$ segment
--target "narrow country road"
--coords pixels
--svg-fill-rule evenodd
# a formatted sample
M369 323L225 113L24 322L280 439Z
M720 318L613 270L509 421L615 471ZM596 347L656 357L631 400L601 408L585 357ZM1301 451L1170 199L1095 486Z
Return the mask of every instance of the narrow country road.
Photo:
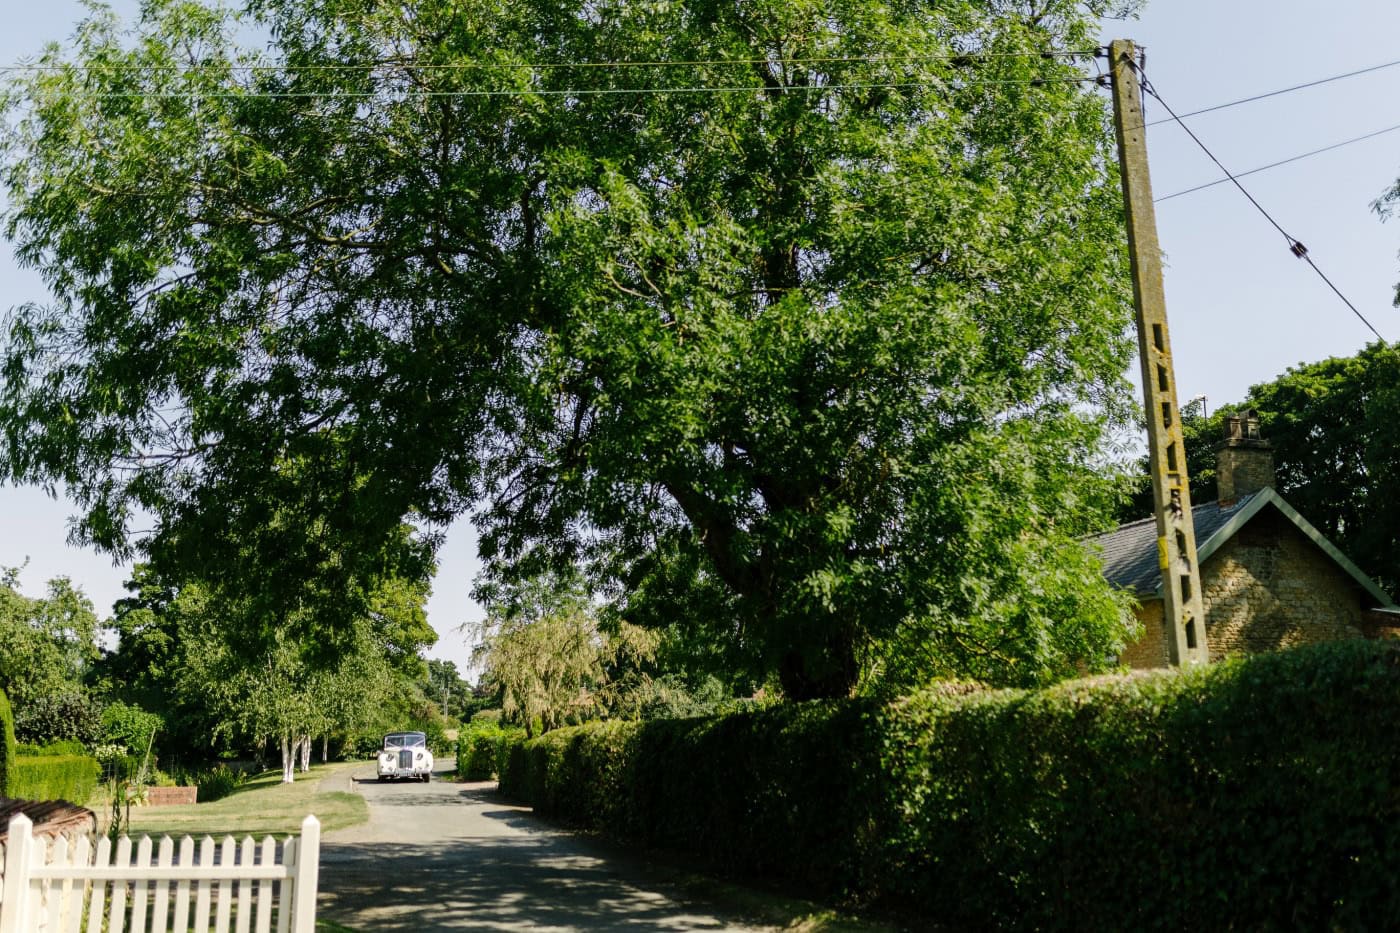
M322 790L348 790L362 794L369 804L370 820L364 825L326 834L323 843L318 917L361 931L636 931L755 931L769 928L749 925L711 905L699 904L673 888L647 880L644 871L584 839L554 829L534 819L526 809L503 803L494 792L494 784L454 784L447 769L435 774L432 783L377 783L371 763L325 780Z

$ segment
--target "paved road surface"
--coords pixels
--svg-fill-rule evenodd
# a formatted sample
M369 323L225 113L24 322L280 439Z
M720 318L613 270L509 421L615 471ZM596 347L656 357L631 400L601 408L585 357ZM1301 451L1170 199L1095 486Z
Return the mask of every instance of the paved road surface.
M371 764L325 779L323 790L355 790L369 802L370 822L324 836L318 917L369 933L380 931L640 931L755 931L767 928L748 925L711 905L700 904L667 886L648 879L644 870L587 841L536 822L527 810L501 802L492 785L450 783L446 770L435 774L432 783L377 783Z

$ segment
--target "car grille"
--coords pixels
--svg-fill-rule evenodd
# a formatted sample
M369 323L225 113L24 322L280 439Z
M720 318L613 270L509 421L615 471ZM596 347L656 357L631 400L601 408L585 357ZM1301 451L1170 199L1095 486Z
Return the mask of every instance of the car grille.
M410 769L413 765L413 754L411 750L404 749L399 752L398 761L398 767L401 769Z

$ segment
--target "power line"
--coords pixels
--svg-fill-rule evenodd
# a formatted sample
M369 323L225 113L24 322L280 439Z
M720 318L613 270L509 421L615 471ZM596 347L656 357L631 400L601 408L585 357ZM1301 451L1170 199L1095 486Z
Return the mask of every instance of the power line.
M1400 59L1385 63L1296 85L1208 107L1183 114L1180 119L1196 116L1266 99L1382 70L1400 66ZM1168 117L1149 122L1144 125L1151 126L1172 122L1172 118Z
M1235 178L1241 178L1256 174L1368 140L1400 130L1400 123L1380 130L1307 152L1243 172L1236 173ZM1154 199L1158 203L1231 182L1231 178L1226 177Z
M141 63L112 62L100 65L56 64L16 64L0 67L0 73L76 71L138 71L194 74L205 70L284 73L366 71L400 67L417 71L452 71L479 68L531 70L606 68L655 68L769 64L914 63L947 62L957 64L971 64L981 61L1013 58L1068 59L1092 59L1098 50L1048 50L1037 52L975 52L925 56L833 56L676 60L624 60L539 63L517 63L483 60L475 60L447 63L421 63L396 60L373 62L310 65L213 63L205 65L160 67Z
M1385 340L1377 329L1316 264L1311 258L1305 245L1287 232L1224 165L1179 116L1172 109L1155 89L1141 68L1136 68L1143 89L1161 104L1175 121L1253 205L1286 240L1293 255L1304 260L1378 339Z
M607 88L531 89L479 89L444 91L396 89L359 92L329 91L145 91L76 93L73 98L83 100L153 99L177 99L206 100L227 99L248 100L281 99L355 100L388 97L400 99L438 99L516 97L573 97L651 94L658 95L726 93L807 93L840 90L901 89L925 89L951 83L961 89L989 86L1043 86L1055 84L1081 84L1096 81L1094 77L1080 76L1071 78L1045 78L954 82L931 81L817 84L805 85L700 85L669 87L660 86Z

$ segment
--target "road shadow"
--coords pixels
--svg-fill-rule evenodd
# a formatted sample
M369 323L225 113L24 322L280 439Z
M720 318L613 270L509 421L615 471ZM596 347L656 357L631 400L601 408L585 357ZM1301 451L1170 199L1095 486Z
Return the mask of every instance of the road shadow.
M741 917L717 916L714 906L697 904L679 891L637 873L634 866L586 840L549 830L521 809L513 809L489 792L466 788L462 793L478 804L492 804L479 815L500 826L501 835L485 834L423 844L355 843L325 845L322 856L319 916L364 931L507 931L522 930L615 931L707 931L756 929Z

